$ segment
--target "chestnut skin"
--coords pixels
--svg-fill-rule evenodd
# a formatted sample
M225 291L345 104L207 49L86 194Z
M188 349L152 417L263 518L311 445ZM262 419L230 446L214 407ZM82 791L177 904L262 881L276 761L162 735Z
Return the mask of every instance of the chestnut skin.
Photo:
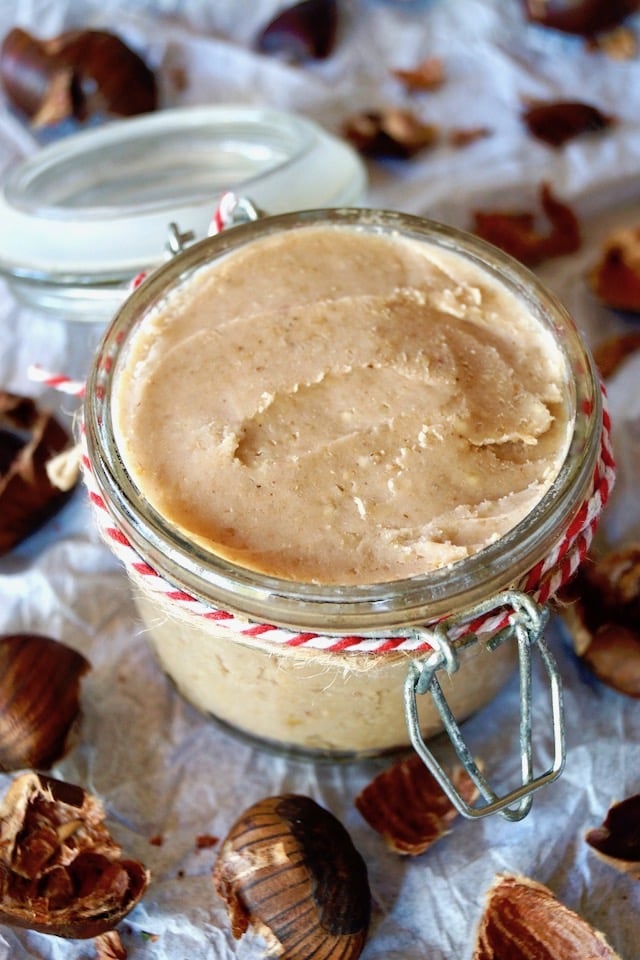
M0 923L29 929L63 938L84 939L93 938L113 929L141 899L149 883L149 873L141 863L121 857L121 851L104 825L105 814L100 799L74 784L29 772L16 778L10 786L0 807Z
M265 938L270 950L291 960L333 956L346 960L355 960L363 949L369 927L371 898L366 866L346 830L336 817L309 797L293 794L263 798L246 810L233 825L222 845L215 864L213 878L215 889L226 903L233 934L238 940L250 927Z

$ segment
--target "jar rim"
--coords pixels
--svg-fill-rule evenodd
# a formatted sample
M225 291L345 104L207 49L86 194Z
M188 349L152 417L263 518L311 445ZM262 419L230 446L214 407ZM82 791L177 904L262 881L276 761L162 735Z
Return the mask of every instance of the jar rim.
M600 447L603 413L602 398L593 359L573 320L561 302L521 263L474 235L447 225L400 212L359 208L309 210L266 217L197 242L152 274L125 302L106 331L88 379L84 412L88 455L96 481L112 517L147 563L173 584L203 602L260 622L265 620L288 629L320 629L325 633L377 632L440 620L520 582L556 545L591 491ZM204 548L171 526L142 499L117 450L108 402L118 360L128 336L149 310L200 267L269 233L320 223L325 223L425 240L467 257L526 299L553 334L564 354L572 382L568 384L573 408L573 432L564 461L554 481L538 503L515 527L491 544L464 559L425 574L379 583L354 585L298 583L242 567Z

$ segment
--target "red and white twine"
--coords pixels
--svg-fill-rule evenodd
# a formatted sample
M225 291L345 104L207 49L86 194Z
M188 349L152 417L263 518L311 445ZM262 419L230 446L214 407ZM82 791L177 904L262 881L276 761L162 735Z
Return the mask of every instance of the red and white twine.
M54 374L45 370L39 365L33 363L28 370L28 376L31 381L39 383L45 386L66 394L80 398L84 396L85 390L85 386L84 382L74 380L65 375Z

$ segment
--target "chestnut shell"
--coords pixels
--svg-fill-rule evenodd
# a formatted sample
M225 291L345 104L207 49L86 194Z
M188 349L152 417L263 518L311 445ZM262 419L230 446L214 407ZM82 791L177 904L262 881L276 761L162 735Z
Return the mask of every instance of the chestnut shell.
M240 938L250 927L264 936L275 955L282 955L289 960L303 960L314 957L333 957L350 960L359 956L363 948L370 920L370 893L366 866L342 824L329 812L308 797L290 794L265 798L247 809L233 825L219 852L213 875L215 889L226 902L234 937Z
M303 0L280 11L260 32L256 39L255 46L259 52L278 56L295 63L316 59L326 59L332 52L335 46L338 23L338 7L337 0Z
M621 960L602 935L579 915L561 903L547 887L527 877L498 875L488 893L484 912L479 925L473 960L564 960Z
M369 825L381 835L388 848L400 854L416 856L424 853L436 842L450 831L458 812L420 757L415 753L398 761L377 775L355 798L355 806ZM470 805L478 798L479 791L464 768L456 766L449 773L452 784Z
M523 0L526 15L529 20L542 26L566 33L589 37L617 26L640 7L638 0Z
M0 48L0 80L11 103L37 126L44 126L72 118L82 123L97 114L131 116L152 111L158 106L158 92L155 74L138 54L128 47L116 34L102 30L71 30L47 40L40 40L17 26L6 35Z
M591 290L600 303L611 309L640 314L640 229L636 227L626 227L611 232L605 239L598 260L588 272L587 281ZM640 331L626 331L625 339L617 338L617 343L637 349L640 342ZM601 371L604 376L610 376L613 371Z
M575 651L582 661L601 682L627 696L640 700L640 542L629 542L598 556L590 555L580 566L576 575L560 595L563 603L559 610L571 635Z
M47 473L47 463L70 446L70 438L67 432L50 413L40 408L31 398L0 390L0 556L8 552L60 510L69 498L71 490L62 491L53 485Z
M566 143L584 134L602 131L612 124L613 118L605 114L593 105L579 101L566 100L543 103L533 103L524 110L523 119L530 133L536 138L555 148L561 147Z
M80 679L91 668L85 657L65 644L45 636L26 634L0 635L0 770L9 771L30 768L46 770L63 757L68 747L69 735L80 713L79 693Z
M0 923L30 929L64 938L84 939L94 937L113 929L143 896L149 881L149 874L140 862L121 858L121 851L104 825L105 814L99 799L73 784L29 772L17 777L9 788L0 807Z
M611 806L601 826L589 830L585 838L587 843L602 860L620 871L628 874L636 879L640 879L640 794L635 794Z

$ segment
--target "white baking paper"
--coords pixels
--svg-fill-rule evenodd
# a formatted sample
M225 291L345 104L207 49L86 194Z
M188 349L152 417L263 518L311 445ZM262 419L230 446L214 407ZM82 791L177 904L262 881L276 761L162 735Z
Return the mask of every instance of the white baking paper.
M241 809L270 793L297 792L312 796L343 821L369 868L374 914L362 960L470 960L485 892L498 872L523 874L548 885L562 901L602 931L624 960L640 957L640 885L596 860L584 842L585 830L602 822L610 803L640 791L640 706L585 675L556 623L547 631L564 683L568 757L563 777L537 794L529 817L516 825L496 816L477 822L458 820L451 833L421 858L403 859L391 853L355 810L353 797L388 761L338 766L287 760L224 733L181 699L159 668L138 622L124 572L99 539L82 488L63 511L34 537L0 560L0 633L42 632L83 651L93 665L84 683L81 740L53 774L81 784L103 798L112 831L129 855L145 861L153 876L147 896L118 929L131 960L258 960L263 947L257 938L232 939L223 905L212 889L211 870L218 848L196 849L198 835L224 836ZM442 128L443 142L409 162L370 163L368 203L469 226L472 209L534 205L543 179L580 212L586 236L580 254L543 265L539 273L567 303L591 344L639 322L603 310L588 296L583 278L607 229L614 223L640 224L640 55L622 62L585 48L583 41L525 25L518 0L433 0L429 2L345 2L336 52L325 62L297 68L251 52L255 33L281 5L273 0L103 0L99 3L69 0L0 2L0 34L18 24L44 37L74 26L113 28L145 53L161 78L164 106L235 102L275 106L309 115L335 134L350 113L392 104L408 107ZM95 323L74 323L19 305L0 284L0 387L37 396L70 424L77 403L28 380L30 363L83 379L102 331ZM640 536L640 410L637 355L608 384L620 478L603 523L603 537L613 543ZM463 725L471 750L483 758L493 787L501 792L516 784L519 764L515 740L519 716L516 677L496 701ZM519 114L525 98L586 100L618 119L611 129L554 150L528 136ZM0 927L0 960L90 958L94 945ZM412 67L427 56L442 56L447 80L437 92L408 95L390 74L392 67ZM3 105L0 111L0 168L4 170L41 144ZM539 771L550 762L550 731L546 691L537 682L534 695L535 761ZM483 126L492 134L461 150L445 144L448 131ZM446 760L451 752L441 741L436 746ZM11 776L0 774L0 789L6 789Z

